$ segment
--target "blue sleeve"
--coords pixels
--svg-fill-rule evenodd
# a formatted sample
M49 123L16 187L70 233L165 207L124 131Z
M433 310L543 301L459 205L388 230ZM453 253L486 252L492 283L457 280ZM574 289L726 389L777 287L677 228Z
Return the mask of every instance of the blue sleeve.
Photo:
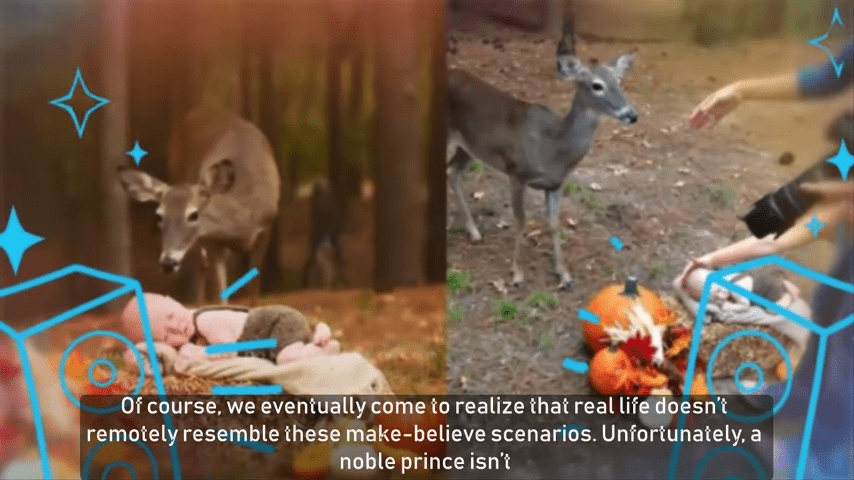
M802 96L806 98L811 98L829 96L840 92L854 82L854 43L849 43L835 59L816 65L801 69L798 73L798 81ZM836 67L841 65L841 74L837 75Z

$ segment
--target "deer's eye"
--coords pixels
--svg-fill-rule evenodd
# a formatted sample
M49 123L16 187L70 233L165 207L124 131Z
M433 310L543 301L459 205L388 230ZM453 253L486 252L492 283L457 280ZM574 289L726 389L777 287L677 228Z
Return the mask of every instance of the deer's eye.
M190 212L187 216L187 220L191 222L195 222L199 220L199 215L198 211L192 211L194 212Z
M600 92L604 91L605 87L604 83L599 82L596 82L592 83L591 88L594 92Z

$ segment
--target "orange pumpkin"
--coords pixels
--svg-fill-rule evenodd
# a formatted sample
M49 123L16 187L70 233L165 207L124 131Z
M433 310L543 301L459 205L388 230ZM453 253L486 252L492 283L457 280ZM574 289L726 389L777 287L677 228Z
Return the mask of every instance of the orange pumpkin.
M416 424L422 430L431 430L438 431L439 425L446 425L446 416L440 413L432 413L429 408L422 414L410 414L384 413L376 416L376 423L386 429L397 429L402 433L399 441L389 443L390 447L407 450L419 455L425 454L436 457L445 456L447 444L441 441L430 441L426 440L419 442L414 439L414 433Z
M310 443L296 454L292 466L293 472L295 477L300 480L319 480L325 477L329 471L330 465L330 456L332 449L332 444L328 443Z
M636 279L630 278L623 284L615 284L607 286L598 292L588 305L587 310L599 317L599 323L581 322L586 344L592 352L597 352L608 346L610 341L603 327L618 325L628 327L629 323L626 314L635 300L639 299L646 310L653 318L656 324L663 325L670 325L676 322L676 314L667 308L661 299L650 290L638 285Z
M650 393L652 389L665 386L668 380L667 376L650 366L637 368L626 353L621 349L613 347L600 350L592 358L589 368L589 381L592 388L599 393L605 395L625 394L634 395L645 395Z

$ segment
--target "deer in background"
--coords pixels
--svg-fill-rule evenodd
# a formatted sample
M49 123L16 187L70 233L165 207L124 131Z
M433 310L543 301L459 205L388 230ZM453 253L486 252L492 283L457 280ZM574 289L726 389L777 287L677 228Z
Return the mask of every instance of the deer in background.
M340 238L344 225L344 218L330 182L327 178L322 177L315 180L312 189L311 197L309 245L309 254L303 270L303 287L307 288L314 285L331 286L335 284L346 285L345 265L340 246ZM322 252L331 249L331 262Z
M584 65L574 54L573 34L567 21L557 52L557 70L561 78L576 83L576 93L568 115L560 115L543 106L519 100L462 70L450 69L448 80L448 150L449 182L464 218L465 227L472 242L479 242L482 238L460 187L461 174L475 160L509 175L512 207L516 221L514 250L511 267L513 286L520 286L524 281L524 275L519 263L525 223L524 194L525 186L544 191L546 211L553 247L554 266L562 288L570 288L573 280L562 259L559 214L558 210L562 195L561 188L566 178L589 151L601 116L608 115L627 123L636 123L638 112L622 91L620 82L633 63L633 54L626 53L604 64Z
M217 286L216 296L227 287L226 253L235 252L248 256L249 265L260 269L269 242L272 225L279 208L280 176L269 142L257 127L229 111L210 107L199 107L188 114L170 137L168 167L173 184L168 184L136 168L120 167L118 173L121 184L134 201L157 203L156 212L162 234L162 251L158 261L164 273L177 273L189 252L196 256L196 297L200 305L212 297L206 293L207 278L213 278ZM259 285L254 283L253 299L257 298Z

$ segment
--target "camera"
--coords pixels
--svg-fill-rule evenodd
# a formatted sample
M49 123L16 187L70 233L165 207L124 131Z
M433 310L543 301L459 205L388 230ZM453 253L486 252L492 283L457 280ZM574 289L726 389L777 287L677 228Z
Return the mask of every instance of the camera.
M801 183L833 179L835 174L839 178L839 171L837 167L823 159L803 172L797 177L781 187L775 192L767 194L755 202L751 211L741 218L755 237L762 238L774 232L777 238L794 225L798 218L818 202L819 196L806 194L800 190Z
M773 193L767 194L755 202L751 211L741 218L755 237L762 238L772 233L776 233L776 238L793 226L801 215L815 205L819 196L806 194L801 191L800 185L806 182L815 182L840 178L838 168L826 160L836 155L834 151ZM832 122L826 132L829 139L835 142L840 142L844 140L849 152L854 148L854 115L850 112L845 112Z

